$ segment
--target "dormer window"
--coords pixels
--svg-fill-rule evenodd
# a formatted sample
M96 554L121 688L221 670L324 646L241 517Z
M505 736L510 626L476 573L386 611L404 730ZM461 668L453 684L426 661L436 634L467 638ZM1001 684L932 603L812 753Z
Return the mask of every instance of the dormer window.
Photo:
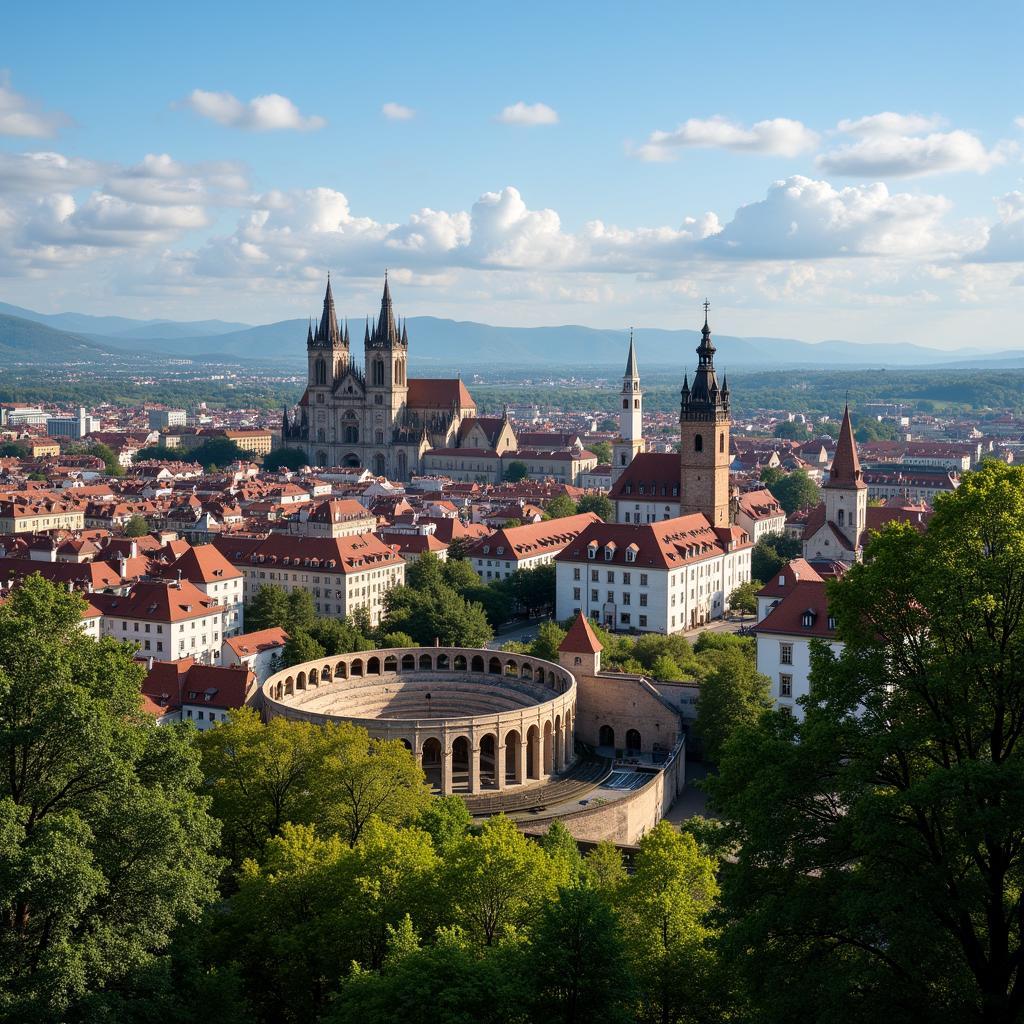
M782 574L781 576L780 574L778 582L779 586L784 586L785 584L785 578Z
M606 547L604 553L605 560L609 562L613 559L614 555L614 550L610 547Z
M813 626L816 616L812 610L808 609L802 614L802 624L805 628L809 628Z
M594 559L596 556L597 547L596 543L592 542L588 547L587 551L589 559Z
M637 551L638 550L635 545L630 545L626 551L626 561L631 563L636 561Z
M836 620L833 615L829 615L827 622L829 631L834 631L836 627Z

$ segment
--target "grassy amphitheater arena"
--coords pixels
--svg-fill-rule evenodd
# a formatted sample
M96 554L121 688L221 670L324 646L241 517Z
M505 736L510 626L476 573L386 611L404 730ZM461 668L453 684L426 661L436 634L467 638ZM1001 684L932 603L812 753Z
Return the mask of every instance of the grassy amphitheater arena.
M321 723L344 720L362 726L375 738L400 740L420 760L431 784L440 792L478 794L539 785L572 764L577 681L567 669L550 661L489 650L435 647L366 651L294 665L269 677L263 685L264 714Z

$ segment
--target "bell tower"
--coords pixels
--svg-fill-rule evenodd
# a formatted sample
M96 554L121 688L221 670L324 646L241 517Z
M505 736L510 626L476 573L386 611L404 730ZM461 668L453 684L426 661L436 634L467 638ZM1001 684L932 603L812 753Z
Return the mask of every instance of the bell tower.
M321 318L314 335L311 321L307 333L308 387L314 402L317 394L329 394L348 368L350 355L347 327L344 333L339 329L329 274Z
M644 451L642 410L643 396L638 369L632 330L631 331L628 357L622 385L619 419L620 426L619 435L613 445L611 473L611 481L613 485L637 454Z
M407 402L408 390L407 368L408 364L408 336L405 326L400 330L394 314L388 278L386 273L379 317L371 330L368 322L364 339L365 359L365 373L370 431L368 442L376 446L374 471L385 472L379 468L387 463L385 451L391 444L395 427L400 423Z
M703 513L714 527L730 526L729 495L730 432L729 389L726 377L719 387L713 361L716 349L712 341L708 318L709 301L704 301L705 318L701 342L696 350L699 360L692 387L685 375L681 395L680 418L680 515Z

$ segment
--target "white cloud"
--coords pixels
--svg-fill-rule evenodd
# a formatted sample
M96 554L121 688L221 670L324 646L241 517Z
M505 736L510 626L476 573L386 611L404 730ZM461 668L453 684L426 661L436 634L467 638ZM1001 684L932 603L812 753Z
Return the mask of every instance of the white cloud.
M415 117L416 111L411 107L395 102L387 102L382 105L381 111L384 117L390 120L409 120Z
M275 93L255 97L246 103L227 92L218 93L195 89L181 104L191 109L196 113L223 125L253 131L294 130L301 131L315 131L325 126L326 120L318 115L303 116L295 104L288 98Z
M192 205L239 205L247 201L248 181L242 165L230 162L211 162L189 165L180 163L167 154L147 154L140 163L134 166L115 170L106 179L103 188L105 192L130 201L161 206Z
M996 199L999 221L991 227L984 245L968 257L973 262L1024 262L1024 191L1014 190Z
M955 240L946 234L940 222L952 206L943 196L891 193L883 183L837 189L827 182L795 176L775 182L769 189L765 199L739 207L732 221L703 244L707 251L723 257L746 259L813 259L875 255L909 255L955 248Z
M10 77L8 71L0 71L0 135L31 137L48 137L54 135L60 127L67 123L67 117L60 113L44 111L26 97L16 92L10 85Z
M776 118L759 121L749 128L720 116L716 115L708 119L690 118L672 131L653 131L644 145L636 148L635 155L646 161L659 162L674 159L677 150L685 148L716 148L784 156L795 156L812 148L817 144L818 135L799 121L786 118Z
M557 124L559 120L557 112L549 106L541 102L530 104L520 101L512 105L506 106L496 118L500 123L528 126Z
M818 156L815 165L825 173L854 177L907 177L949 172L971 171L982 173L1005 161L1007 150L1003 144L988 150L978 137L965 131L931 132L926 135L908 133L934 127L935 120L913 115L883 113L862 118L856 121L840 121L840 130L860 137L858 141L837 147Z
M105 172L104 166L89 160L68 157L56 152L0 153L0 193L30 193L37 194L42 191L55 190L67 191L80 187L98 183Z
M1015 124L1020 128L1024 129L1024 116L1020 116L1015 118Z
M945 121L937 115L926 116L917 114L903 114L887 111L876 114L864 116L857 119L845 119L838 122L837 129L843 133L863 136L886 135L915 135L934 130L942 126Z

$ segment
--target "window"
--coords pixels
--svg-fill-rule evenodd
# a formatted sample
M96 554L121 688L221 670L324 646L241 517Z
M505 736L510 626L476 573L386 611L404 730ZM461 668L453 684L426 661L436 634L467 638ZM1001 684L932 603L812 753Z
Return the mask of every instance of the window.
M591 601L596 603L599 599L599 593L596 589L591 591Z
M614 592L610 590L607 593L607 603L614 603Z
M793 665L793 645L790 643L780 643L780 654L779 658L780 664L789 665Z
M809 628L813 626L815 618L815 613L807 609L802 616L802 624L805 628Z
M614 583L615 579L614 570L607 571L607 583Z
M694 451L698 453L703 452L703 439L701 434L696 434L694 438Z
M646 615L641 614L639 617L639 627L646 627L648 623Z
M648 586L648 574L644 573L640 573L640 586Z
M622 581L624 585L629 585L631 582L631 572L624 572Z
M779 696L783 698L788 698L792 697L792 674L780 674L779 679Z
M579 567L575 567L573 571L573 580L580 580L581 576L581 571Z
M624 612L620 614L620 620L621 624L625 625L629 625L631 620L630 614Z
M646 607L647 603L648 595L646 594L639 594L639 603L641 607Z
M836 620L833 615L829 615L827 620L828 630L835 630L836 626Z
M580 600L581 593L581 589L578 587L573 588L573 600Z

